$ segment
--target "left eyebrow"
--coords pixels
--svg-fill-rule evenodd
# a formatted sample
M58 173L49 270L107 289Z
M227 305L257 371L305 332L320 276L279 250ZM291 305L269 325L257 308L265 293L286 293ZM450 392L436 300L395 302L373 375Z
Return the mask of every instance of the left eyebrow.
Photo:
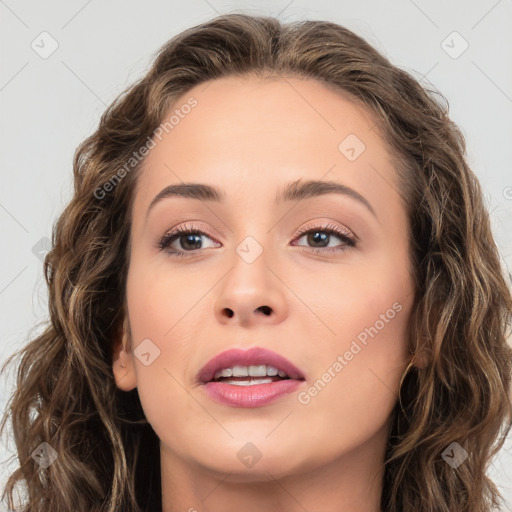
M314 180L302 181L300 179L287 185L281 193L276 198L276 206L282 201L300 200L333 193L342 194L358 201L366 207L377 218L375 211L369 201L359 193L353 189L340 183L332 181Z
M359 193L353 189L340 183L332 181L315 180L301 181L300 179L287 185L275 198L275 204L278 205L284 201L300 200L333 193L341 194L356 200L365 206L376 218L376 214L371 204ZM146 218L150 211L157 203L166 198L173 197L181 197L213 202L222 202L225 197L224 193L216 187L210 185L197 183L182 183L167 186L154 197L149 206L146 214Z

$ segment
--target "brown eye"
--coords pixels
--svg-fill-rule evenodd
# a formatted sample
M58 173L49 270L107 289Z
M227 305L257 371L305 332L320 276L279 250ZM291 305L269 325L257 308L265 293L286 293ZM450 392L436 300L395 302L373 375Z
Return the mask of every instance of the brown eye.
M184 256L188 253L192 253L195 254L195 251L206 248L203 245L203 239L213 240L208 235L193 226L179 226L164 235L158 243L159 250L164 250L169 254L175 256ZM215 242L209 247L216 246L217 242Z
M336 252L345 250L356 246L355 238L347 231L343 230L335 225L330 225L328 226L320 226L301 230L300 235L296 240L305 239L306 243L296 245L309 247L317 252ZM331 245L331 242L336 239L341 240L342 244Z

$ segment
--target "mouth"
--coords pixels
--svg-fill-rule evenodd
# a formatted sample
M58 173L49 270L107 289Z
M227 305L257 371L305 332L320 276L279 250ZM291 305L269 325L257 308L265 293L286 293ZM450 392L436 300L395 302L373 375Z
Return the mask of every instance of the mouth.
M222 352L210 360L199 372L197 378L202 385L212 381L244 386L275 382L288 379L305 380L303 372L285 358L277 353L263 348L256 347L248 350L232 349Z
M256 347L248 350L233 349L220 353L208 362L198 373L197 379L203 386L210 398L222 404L237 407L255 407L264 405L296 390L306 380L303 372L282 356L272 351Z
M230 368L224 368L216 372L214 378L209 382L221 382L228 384L243 386L266 384L278 381L290 379L285 371L272 366L263 364L265 365L254 365L246 366L236 365Z

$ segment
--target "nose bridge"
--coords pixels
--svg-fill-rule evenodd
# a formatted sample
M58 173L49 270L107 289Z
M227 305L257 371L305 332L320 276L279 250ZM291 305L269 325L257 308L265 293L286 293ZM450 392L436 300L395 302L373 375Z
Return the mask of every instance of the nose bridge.
M247 235L235 248L235 253L232 259L233 266L229 281L231 286L234 287L237 294L241 294L246 293L251 290L269 290L272 285L268 283L269 265L268 257L270 250L265 241L260 242L252 235Z

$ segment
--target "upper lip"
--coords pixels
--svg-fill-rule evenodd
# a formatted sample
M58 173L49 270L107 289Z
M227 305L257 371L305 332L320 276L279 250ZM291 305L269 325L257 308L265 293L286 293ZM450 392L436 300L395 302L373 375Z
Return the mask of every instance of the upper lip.
M197 376L198 380L202 383L206 383L214 379L215 373L225 368L231 368L236 365L241 366L261 365L266 364L274 367L285 372L291 379L304 380L304 375L298 368L285 358L273 351L259 347L255 347L247 350L237 349L229 349L218 354L208 361L199 372Z

